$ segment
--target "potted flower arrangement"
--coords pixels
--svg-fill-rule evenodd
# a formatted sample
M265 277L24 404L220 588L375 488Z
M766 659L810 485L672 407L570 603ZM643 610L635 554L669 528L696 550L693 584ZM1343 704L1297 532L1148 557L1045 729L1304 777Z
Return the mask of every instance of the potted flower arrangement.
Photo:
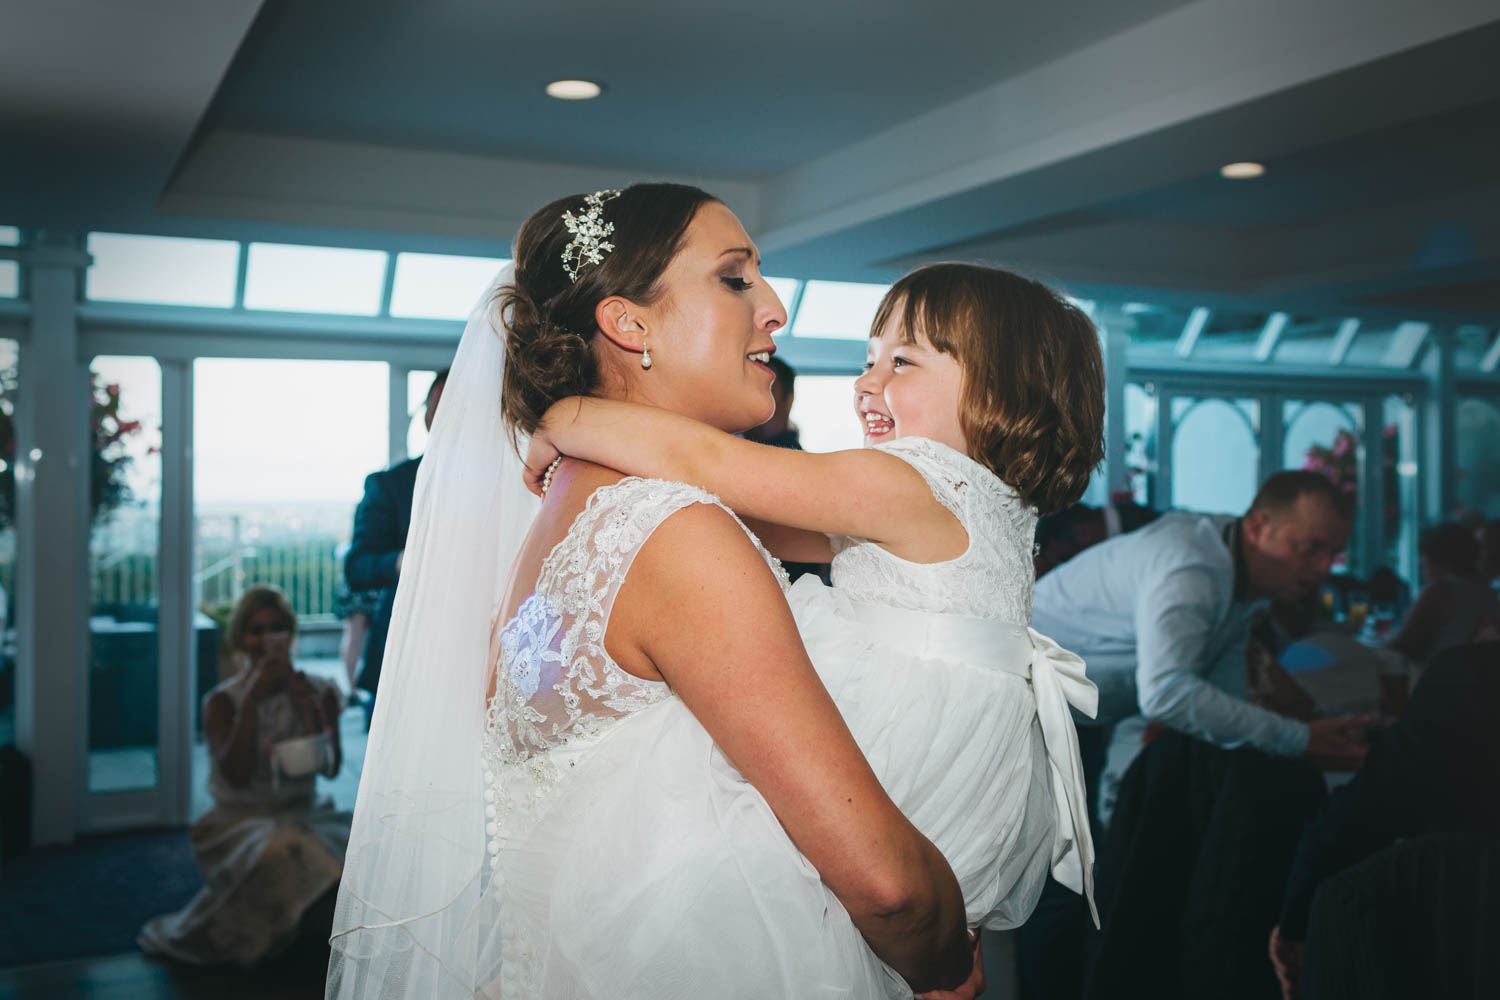
M91 380L90 405L90 524L132 499L127 479L131 458L126 446L128 440L142 431L141 421L122 419L120 412L121 391L119 384L103 382L95 375ZM14 524L16 438L15 434L14 405L17 388L17 374L14 368L0 372L0 531Z

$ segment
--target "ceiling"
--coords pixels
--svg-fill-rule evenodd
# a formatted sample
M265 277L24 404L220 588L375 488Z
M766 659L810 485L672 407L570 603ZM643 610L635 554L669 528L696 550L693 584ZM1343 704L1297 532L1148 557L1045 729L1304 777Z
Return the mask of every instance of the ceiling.
M0 13L0 223L500 254L530 210L562 194L661 178L702 183L740 213L775 274L886 282L918 262L951 257L997 261L1052 279L1083 295L1297 312L1500 323L1500 7L1476 0L1062 0L1047 3L764 0L738 9L687 0L579 1L566 5L468 0L136 0L51 0ZM602 98L564 103L543 96L547 80L578 75L604 83ZM1267 176L1235 183L1216 176L1223 162L1260 159Z

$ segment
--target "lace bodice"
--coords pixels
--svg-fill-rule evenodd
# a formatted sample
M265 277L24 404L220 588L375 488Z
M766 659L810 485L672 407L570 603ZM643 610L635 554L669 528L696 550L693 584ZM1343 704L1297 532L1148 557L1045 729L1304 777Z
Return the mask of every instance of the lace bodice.
M500 632L495 692L488 707L486 753L492 765L514 764L575 739L598 732L607 723L658 702L671 694L666 683L641 679L621 669L605 650L605 637L614 600L640 549L659 525L677 511L694 504L722 505L714 496L689 485L667 481L628 478L598 489L542 564L535 588ZM757 546L785 585L785 573L757 542Z
M914 563L894 555L870 541L844 536L831 536L835 554L832 565L834 585L856 601L920 611L956 613L1023 624L1030 623L1034 585L1033 549L1037 517L1034 509L1022 503L1015 491L984 466L946 445L922 438L904 438L878 447L910 463L927 482L935 498L956 516L970 537L968 549L955 559L933 564Z

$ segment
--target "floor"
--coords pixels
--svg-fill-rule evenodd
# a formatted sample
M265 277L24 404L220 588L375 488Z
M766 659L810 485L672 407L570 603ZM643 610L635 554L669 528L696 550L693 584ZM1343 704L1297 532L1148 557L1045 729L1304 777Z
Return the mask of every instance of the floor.
M324 965L320 967L314 955L298 963L263 972L250 972L234 969L201 969L171 965L134 952L120 955L68 961L0 971L0 1000L211 1000L316 1000L323 997Z

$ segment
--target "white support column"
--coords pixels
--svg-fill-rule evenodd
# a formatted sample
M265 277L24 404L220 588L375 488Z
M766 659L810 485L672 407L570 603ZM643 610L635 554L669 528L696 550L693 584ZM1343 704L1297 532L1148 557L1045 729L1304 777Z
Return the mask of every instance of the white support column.
M1106 379L1105 460L1102 472L1103 491L1090 487L1090 502L1108 504L1112 496L1128 488L1126 473L1125 388L1128 377L1128 350L1135 317L1114 307L1095 307L1093 318L1099 331ZM1095 482L1100 482L1100 476L1096 474Z
M18 748L30 757L33 768L33 839L37 845L71 842L77 831L86 770L88 629L87 625L88 495L89 458L87 369L79 355L76 303L79 276L90 260L74 234L41 232L25 251L31 302L31 330L22 354L16 414L16 586L17 626L16 731Z
M408 368L391 363L389 370L388 456L391 466L408 458L407 451L408 430L410 422L408 392Z
M1260 396L1260 430L1258 443L1260 452L1259 465L1259 482L1263 483L1271 476L1283 469L1284 451L1284 398L1273 393Z
M1155 437L1155 463L1149 504L1158 511L1174 507L1177 499L1173 496L1172 465L1175 427L1172 412L1175 400L1175 391L1162 386L1158 389Z
M1434 327L1428 332L1426 353L1421 360L1421 368L1428 382L1421 426L1419 470L1419 522L1424 525L1435 523L1449 516L1455 508L1457 405L1453 360L1453 331L1445 327Z
M158 751L162 822L168 824L186 823L191 807L191 766L197 683L194 568L193 433L193 362L186 359L161 362L163 398L162 485L158 619L159 663L158 705L159 733Z

